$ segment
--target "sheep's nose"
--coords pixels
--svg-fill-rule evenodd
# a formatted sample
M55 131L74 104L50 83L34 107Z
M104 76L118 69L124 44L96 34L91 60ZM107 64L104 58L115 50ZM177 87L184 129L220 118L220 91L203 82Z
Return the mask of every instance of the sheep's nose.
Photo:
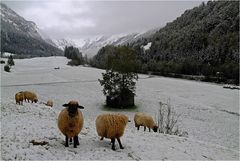
M131 122L131 120L128 120L128 122Z

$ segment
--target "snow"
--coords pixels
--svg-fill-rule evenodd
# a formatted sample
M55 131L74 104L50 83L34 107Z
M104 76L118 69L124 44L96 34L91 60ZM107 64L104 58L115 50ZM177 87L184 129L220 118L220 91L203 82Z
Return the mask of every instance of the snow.
M4 52L3 55L3 57L8 57L12 55L13 57L15 54L7 52Z
M118 143L116 143L116 151L112 151L109 138L101 141L96 132L95 127L95 119L97 115L109 111L103 108L105 97L103 96L102 89L97 80L101 77L102 70L83 66L75 67L67 66L67 59L63 57L47 57L49 58L15 59L15 64L10 73L4 72L1 64L1 156L3 160L23 159L32 160L78 160L82 159L107 160L139 160L166 159L191 160L195 159L206 160L239 160L239 90L232 90L226 89L221 85L185 80L161 77L150 77L147 75L141 75L137 84L136 99L137 109L133 110L117 110L114 112L120 112L125 114L133 121L128 123L124 135L121 139L123 145L126 149L119 149ZM173 107L180 116L180 129L188 132L188 137L183 137L173 136L151 132L144 132L142 127L138 132L134 126L133 118L135 111L147 112L154 117L159 107L159 101L166 102L170 98ZM58 114L62 108L62 104L66 103L71 99L75 99L86 108L82 110L84 118L84 127L79 136L80 142L80 146L75 149L72 144L67 148L64 147L64 137L57 127L57 118ZM29 90L34 91L38 94L39 102L45 102L49 99L54 99L54 105L52 109L40 103L34 104L24 102L24 105L16 105L14 98L15 93L24 90ZM29 142L32 140L43 141L47 141L49 144L42 146L34 146ZM56 71L54 67L61 67Z
M149 50L152 44L152 42L148 42L148 44L144 46L143 47L144 51Z

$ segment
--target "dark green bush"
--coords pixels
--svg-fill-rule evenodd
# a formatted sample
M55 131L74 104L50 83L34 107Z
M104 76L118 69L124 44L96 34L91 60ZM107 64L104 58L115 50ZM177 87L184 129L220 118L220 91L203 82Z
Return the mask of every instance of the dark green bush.
M5 65L4 67L4 71L9 72L10 72L10 66L9 65Z

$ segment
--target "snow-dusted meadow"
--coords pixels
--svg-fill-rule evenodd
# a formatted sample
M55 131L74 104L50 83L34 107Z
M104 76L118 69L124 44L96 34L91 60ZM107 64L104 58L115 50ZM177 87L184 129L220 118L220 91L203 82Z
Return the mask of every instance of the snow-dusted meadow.
M180 129L188 132L188 137L183 137L173 136L151 132L144 132L142 127L139 132L135 129L133 121L128 124L124 135L121 140L125 149L121 150L116 142L116 151L111 150L110 140L100 141L95 129L95 119L98 114L105 112L110 112L103 108L105 98L102 92L102 88L97 80L101 77L102 70L86 67L73 67L65 65L68 60L63 57L50 57L46 58L38 58L15 60L15 65L10 73L4 72L2 63L1 66L1 156L3 160L25 159L36 160L47 160L54 159L58 160L101 159L115 159L122 160L133 159L137 160L144 159L178 159L182 160L189 159L196 159L239 160L239 90L234 90L223 88L222 85L162 77L150 77L147 75L141 75L137 85L136 96L135 101L138 108L134 110L116 111L125 113L132 121L135 111L149 112L154 118L159 106L159 101L165 102L169 99L176 112L181 115L179 121ZM57 127L57 118L58 114L63 107L61 105L72 99L77 100L86 108L82 110L85 120L83 129L79 136L80 145L76 149L71 145L65 149L64 142L65 138L60 132ZM54 107L50 108L42 104L36 104L26 103L22 106L16 105L14 97L16 92L24 90L35 91L38 95L40 102L45 102L49 99L54 99ZM43 146L34 146L29 142L32 140L42 141L46 141L50 144ZM60 69L53 69L56 67L60 67Z

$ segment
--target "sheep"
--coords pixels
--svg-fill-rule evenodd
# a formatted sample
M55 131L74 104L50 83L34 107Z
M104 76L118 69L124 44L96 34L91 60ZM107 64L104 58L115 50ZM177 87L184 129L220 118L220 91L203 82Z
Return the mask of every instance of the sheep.
M116 138L118 142L121 149L125 149L124 148L121 143L120 138L124 133L125 128L127 123L128 123L128 117L122 114L100 114L96 119L96 128L98 135L102 138L99 140L103 140L104 137L107 138L111 139L112 146L112 150L115 150L115 138Z
M47 103L43 103L47 106L53 107L53 101L52 100L48 100Z
M65 107L60 113L58 117L58 127L61 132L65 135L65 147L68 147L68 140L69 138L71 143L73 137L74 142L74 148L76 148L79 144L78 135L82 129L84 121L82 113L79 109L84 109L84 107L79 105L77 101L72 100L67 104L63 104L64 108Z
M149 132L151 131L150 129L153 129L154 132L157 132L158 128L158 126L154 123L153 118L149 115L145 113L136 113L134 117L135 127L137 127L138 131L140 126L144 126L144 131L146 131L146 127L150 128L149 129Z
M29 100L33 102L32 103L34 102L37 103L38 101L37 95L33 92L27 91L22 92L24 93L25 102L27 100L29 103Z
M16 104L23 105L24 95L22 91L15 94L15 96Z

